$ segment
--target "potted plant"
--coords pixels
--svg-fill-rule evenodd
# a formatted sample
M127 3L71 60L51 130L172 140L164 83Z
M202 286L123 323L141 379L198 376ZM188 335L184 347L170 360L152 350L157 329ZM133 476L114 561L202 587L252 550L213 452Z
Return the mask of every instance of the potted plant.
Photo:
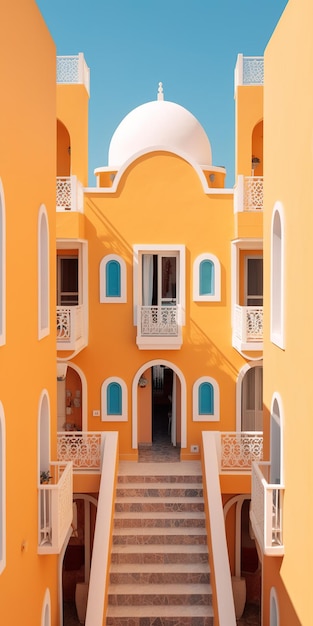
M52 480L52 476L51 476L49 471L47 470L45 471L41 471L40 474L40 484L47 484Z

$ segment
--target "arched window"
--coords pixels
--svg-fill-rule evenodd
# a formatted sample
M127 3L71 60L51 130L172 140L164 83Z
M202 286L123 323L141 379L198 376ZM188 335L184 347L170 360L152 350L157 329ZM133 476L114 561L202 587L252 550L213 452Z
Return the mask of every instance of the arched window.
M41 626L51 626L51 602L50 593L48 589L47 589L45 593L42 609L41 620Z
M102 385L101 394L101 417L102 421L127 421L127 387L125 383L122 379L116 377L112 377L105 380Z
M126 302L126 265L124 260L120 257L116 255L107 255L101 260L100 267L100 302L115 303L122 303Z
M4 412L3 407L0 401L0 574L4 570L6 563L6 524L5 495L6 475L5 452L6 448L5 443L5 425Z
M220 412L219 387L217 381L209 377L202 377L195 382L193 388L193 421L219 421L220 417Z
M279 617L279 612L277 595L276 591L274 587L271 588L270 597L270 626L279 626L280 622Z
M281 203L277 202L274 207L272 219L271 246L271 341L281 348L284 348L284 255L284 238L283 215L283 209Z
M5 212L4 195L2 183L0 178L0 346L5 343L5 247L6 243L5 234Z
M220 301L221 297L221 276L220 263L217 257L209 253L205 253L200 255L195 259L193 269L193 297L194 301Z
M49 238L47 214L44 206L42 205L39 210L38 221L38 335L39 339L45 337L49 332L49 298L50 294L49 267Z

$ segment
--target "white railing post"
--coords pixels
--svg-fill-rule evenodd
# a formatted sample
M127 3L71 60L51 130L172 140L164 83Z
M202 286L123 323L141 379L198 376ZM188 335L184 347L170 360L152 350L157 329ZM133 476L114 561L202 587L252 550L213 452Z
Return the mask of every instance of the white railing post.
M241 53L237 55L237 60L235 68L235 77L234 81L235 85L235 93L238 86L242 86L243 84L243 53L242 55Z

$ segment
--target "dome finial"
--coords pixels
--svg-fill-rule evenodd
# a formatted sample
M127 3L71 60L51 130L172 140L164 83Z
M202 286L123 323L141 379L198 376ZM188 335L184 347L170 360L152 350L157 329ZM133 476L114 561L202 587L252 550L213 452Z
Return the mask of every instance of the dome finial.
M161 82L159 82L158 87L158 91L157 100L159 101L163 101L164 99L163 87L163 83Z

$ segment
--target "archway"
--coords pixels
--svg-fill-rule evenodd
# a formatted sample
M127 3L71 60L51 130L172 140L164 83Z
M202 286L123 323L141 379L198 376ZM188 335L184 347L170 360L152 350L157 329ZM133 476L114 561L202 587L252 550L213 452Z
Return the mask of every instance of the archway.
M186 384L185 379L180 369L170 361L155 359L141 366L134 377L132 388L132 447L137 449L139 438L146 437L147 443L152 443L153 430L166 430L174 446L179 443L181 448L186 448ZM143 431L143 423L147 428ZM143 421L143 411L146 417Z

